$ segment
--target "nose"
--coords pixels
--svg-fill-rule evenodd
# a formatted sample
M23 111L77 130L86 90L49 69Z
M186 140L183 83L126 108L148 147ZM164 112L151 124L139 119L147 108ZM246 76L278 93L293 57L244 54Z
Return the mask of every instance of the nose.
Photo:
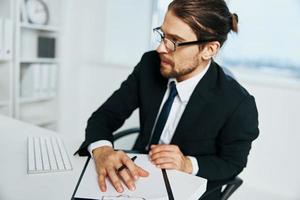
M159 44L159 45L156 50L158 53L168 53L167 49L163 41Z

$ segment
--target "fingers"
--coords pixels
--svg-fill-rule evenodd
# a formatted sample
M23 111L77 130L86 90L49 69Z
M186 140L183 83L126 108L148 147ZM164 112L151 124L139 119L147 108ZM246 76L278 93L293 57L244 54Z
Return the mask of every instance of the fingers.
M112 184L116 190L116 191L120 193L123 192L123 187L121 183L121 180L120 180L118 175L117 174L115 169L113 168L111 168L107 170L108 172L108 176Z
M174 153L166 152L160 152L162 153L157 153L150 157L152 163L158 167L160 168L167 169L178 169L179 167L178 168L179 163L177 158L175 154Z
M155 164L156 165L161 165L165 163L175 163L176 161L174 158L170 157L159 157L157 158L152 160Z
M168 159L173 159L172 161L168 160L164 162L173 162L180 153L181 153L179 149L176 145L151 145L151 149L149 153L150 159L152 161L157 161L158 158L161 164L165 159L170 158ZM163 160L159 159L161 158L165 158ZM159 163L154 163L157 164Z
M98 181L100 189L103 193L107 190L106 179L107 176L109 178L113 186L117 192L123 192L124 190L122 183L123 182L129 190L135 190L135 181L140 177L146 177L150 174L145 170L136 165L123 151L116 151L106 148L108 149L101 149L95 153L98 155L94 158L96 165L98 176ZM122 165L126 167L119 171L118 170Z
M175 154L174 153L166 151L162 151L162 152L153 153L150 155L151 159L152 160L156 160L160 158L168 158L173 157L171 156Z
M157 165L158 168L165 169L177 169L178 168L176 164L177 163L171 162L173 163L169 162L171 163L165 163Z
M138 168L132 160L124 153L125 155L122 156L122 161L125 166L126 166L130 173L132 177L136 180L140 177L139 176ZM121 170L124 171L126 170Z
M181 157L183 156L178 146L174 145L168 145L162 144L164 145L152 145L149 154L151 162L158 167L164 169L177 169L177 170L181 169L182 161Z
M175 152L180 151L179 147L176 145L172 145L162 144L160 145L151 145L150 149L151 147L151 149L149 153L152 154L154 154L162 151L166 151Z
M128 169L125 169L119 172L119 176L121 177L123 181L126 185L128 189L133 191L134 189L135 191L135 187L134 180L133 180L131 175Z
M104 192L105 192L107 188L105 180L106 174L106 172L103 168L103 171L102 169L100 173L99 171L98 179L98 183L101 191Z

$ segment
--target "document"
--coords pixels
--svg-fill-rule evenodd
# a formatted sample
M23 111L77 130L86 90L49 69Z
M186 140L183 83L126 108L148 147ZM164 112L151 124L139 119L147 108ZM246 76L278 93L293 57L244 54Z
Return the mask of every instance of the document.
M124 193L118 193L112 185L108 178L106 179L107 187L107 192L101 192L98 185L97 176L94 161L91 159L88 164L80 181L79 186L75 192L74 199L116 200L168 200L168 193L166 187L165 181L163 175L162 170L153 165L149 160L148 155L144 154L128 154L129 157L137 156L136 160L134 161L136 164L149 172L149 177L140 177L136 184L136 191L130 191L123 183ZM206 179L205 179L192 175L174 170L167 170L167 174L171 187L174 198L175 199L197 200L205 191L206 187Z

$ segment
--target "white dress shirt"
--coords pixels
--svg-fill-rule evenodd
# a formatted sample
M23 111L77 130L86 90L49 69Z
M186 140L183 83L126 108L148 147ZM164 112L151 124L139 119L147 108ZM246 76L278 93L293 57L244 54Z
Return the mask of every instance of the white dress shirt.
M156 122L164 104L168 97L170 92L169 83L174 80L178 94L175 98L167 120L158 144L169 144L171 141L175 132L177 126L183 113L190 98L194 90L198 83L207 72L211 62L209 62L207 66L201 72L194 76L186 80L179 82L174 78L169 79L168 83L168 87L166 91L162 102L160 106L159 112L156 118ZM112 146L111 142L106 140L100 140L89 145L88 150L92 156L92 151L98 147L107 146ZM196 175L199 169L198 163L195 157L191 156L187 156L191 159L193 169L192 174ZM152 131L153 133L154 127Z

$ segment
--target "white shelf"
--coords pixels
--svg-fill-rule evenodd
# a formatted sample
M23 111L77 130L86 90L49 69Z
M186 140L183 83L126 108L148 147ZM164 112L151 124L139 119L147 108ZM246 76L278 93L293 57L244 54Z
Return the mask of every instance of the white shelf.
M0 59L0 63L7 63L13 61L10 59Z
M59 63L59 60L55 58L21 58L20 61L20 63Z
M47 117L40 115L42 116L36 116L24 117L20 120L39 126L44 126L56 123L58 121L52 118L48 117Z
M29 98L25 97L27 98L21 97L20 99L20 103L22 104L37 103L35 102L47 101L52 100L57 97L55 96L57 95L49 95L51 96L39 97L27 97Z
M59 32L59 28L54 26L48 25L39 25L27 23L22 23L21 22L20 27L24 29L29 29L39 31L54 32Z

